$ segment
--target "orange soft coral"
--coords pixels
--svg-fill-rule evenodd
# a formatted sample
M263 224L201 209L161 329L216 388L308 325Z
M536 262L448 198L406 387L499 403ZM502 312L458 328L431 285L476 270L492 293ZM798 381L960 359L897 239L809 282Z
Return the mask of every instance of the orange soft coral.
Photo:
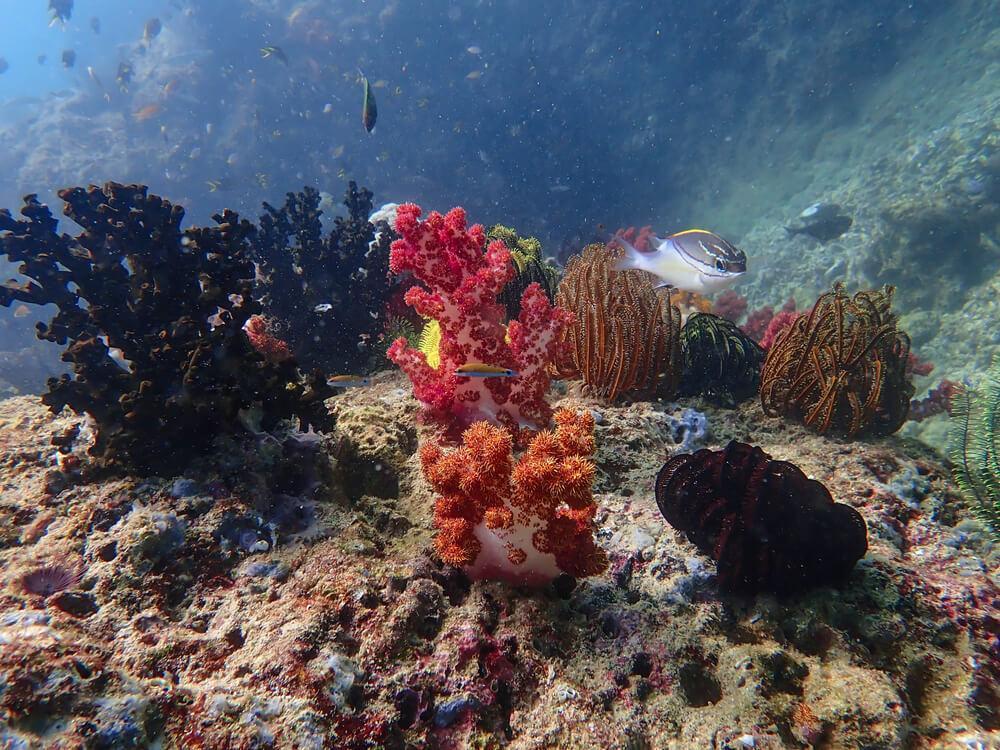
M591 492L595 468L589 457L594 453L593 418L589 413L579 414L562 409L555 414L556 430L540 432L531 440L523 456L515 462L513 455L513 437L507 429L479 421L465 431L462 446L446 453L437 445L426 445L420 453L425 476L439 496L435 505L436 549L443 562L464 568L473 579L490 578L526 585L543 585L563 572L581 578L604 571L608 564L606 555L593 541L595 506Z

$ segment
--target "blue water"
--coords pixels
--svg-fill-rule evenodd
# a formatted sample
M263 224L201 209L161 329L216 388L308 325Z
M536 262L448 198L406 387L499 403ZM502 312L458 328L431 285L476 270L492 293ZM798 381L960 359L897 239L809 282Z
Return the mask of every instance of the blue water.
M828 80L802 81L816 63L785 60L789 86L815 88L805 99L843 98L895 60L898 44L934 15L926 2L874 12L848 2L815 14L755 18L735 1L684 9L673 4L576 2L552 5L521 0L506 2L156 2L77 1L70 22L49 27L44 1L6 3L0 50L11 66L0 79L0 100L35 97L5 111L1 122L18 125L3 137L15 147L0 158L2 206L23 193L80 181L137 180L188 206L191 216L204 220L222 204L256 212L260 201L308 183L338 195L346 178L355 178L385 200L416 199L439 208L462 203L483 220L503 218L556 245L589 234L598 223L641 224L661 219L683 185L672 171L693 144L725 147L750 124L749 107L768 113L767 101L790 95L765 88L774 63L755 46L743 48L747 31L821 37L832 17L854 31L864 55L836 59L843 67L822 72ZM371 136L361 127L358 66L378 85L379 123ZM137 75L127 95L117 91L114 72L121 61L131 61ZM144 22L159 17L164 31L146 47L140 41ZM280 45L290 63L260 58L260 46ZM58 60L63 48L77 51L76 66L66 71ZM152 104L162 109L139 123L133 114ZM222 194L209 195L208 180L223 181ZM92 16L101 20L100 35L89 28ZM91 66L111 99L87 74ZM51 95L74 92L71 102ZM774 126L789 126L784 112Z

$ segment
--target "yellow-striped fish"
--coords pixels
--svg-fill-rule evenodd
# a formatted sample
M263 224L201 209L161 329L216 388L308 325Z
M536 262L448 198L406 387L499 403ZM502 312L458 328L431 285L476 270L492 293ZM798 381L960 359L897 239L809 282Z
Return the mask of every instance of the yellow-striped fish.
M519 374L510 368L506 368L480 363L467 363L456 368L455 375L461 377L497 378L506 377L515 377Z
M366 376L354 375L336 375L327 379L327 384L332 387L339 388L344 388L365 387L370 385L370 378Z

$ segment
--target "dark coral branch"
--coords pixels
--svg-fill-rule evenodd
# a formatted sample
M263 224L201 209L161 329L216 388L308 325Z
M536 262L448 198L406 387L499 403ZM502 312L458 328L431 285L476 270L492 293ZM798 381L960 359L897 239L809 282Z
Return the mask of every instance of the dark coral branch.
M38 337L67 347L63 355L75 374L50 379L43 402L57 412L65 407L93 416L99 429L91 452L99 467L122 467L146 473L172 472L209 448L216 435L243 432L248 413L257 413L261 429L270 429L281 419L297 417L304 427L331 428L333 421L321 401L332 393L317 373L302 379L294 361L268 363L254 350L242 328L260 307L253 297L254 266L248 249L255 227L228 210L214 216L216 226L181 230L184 209L148 192L145 186L110 183L104 186L61 190L65 214L84 230L76 237L56 233L57 222L33 194L26 197L21 221L0 210L0 253L17 262L26 282L8 282L0 291L0 304L7 306L16 300L38 304L54 304L59 309L49 324L38 323Z
M284 205L277 209L266 202L254 246L254 258L260 266L264 309L272 323L282 322L281 338L287 342L298 361L311 368L317 367L332 375L364 371L382 358L379 339L385 324L385 308L392 289L388 274L389 245L394 235L385 222L376 227L367 220L372 208L372 193L351 181L343 202L349 214L335 219L332 231L324 237L319 192L306 186L301 193L287 193Z

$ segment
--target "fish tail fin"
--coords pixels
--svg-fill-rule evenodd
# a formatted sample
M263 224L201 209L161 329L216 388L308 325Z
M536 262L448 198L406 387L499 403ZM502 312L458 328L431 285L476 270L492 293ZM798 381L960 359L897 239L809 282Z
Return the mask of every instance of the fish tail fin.
M614 271L621 271L633 269L644 269L646 265L645 257L629 242L621 236L616 236L607 244L610 246L618 244L625 252L625 255L617 260L614 266Z

